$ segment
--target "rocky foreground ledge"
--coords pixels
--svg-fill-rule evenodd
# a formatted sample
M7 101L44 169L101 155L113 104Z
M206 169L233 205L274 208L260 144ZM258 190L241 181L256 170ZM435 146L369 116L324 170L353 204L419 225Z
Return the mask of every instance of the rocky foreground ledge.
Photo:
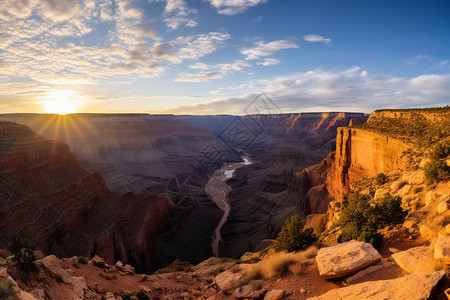
M449 261L450 238L443 238L433 246L419 246L384 257L368 243L351 241L317 250L313 248L297 253L276 253L271 246L257 253L246 253L241 259L211 258L195 266L184 262L176 261L170 266L151 275L136 274L134 268L119 261L114 265L107 264L103 258L96 256L88 261L82 257L64 258L60 259L53 255L45 256L37 252L39 259L36 263L38 271L25 274L19 270L6 251L0 251L0 292L10 285L16 298L11 299L156 299L261 299L269 300L282 299L353 299L357 296L361 299L440 299L448 285L446 270L435 271L437 264ZM412 262L417 268L412 268L406 261ZM424 266L425 262L429 264L428 269Z

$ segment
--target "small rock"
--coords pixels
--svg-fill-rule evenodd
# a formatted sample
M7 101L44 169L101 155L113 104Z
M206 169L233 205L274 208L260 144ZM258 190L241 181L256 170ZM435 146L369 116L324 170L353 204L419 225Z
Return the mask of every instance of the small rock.
M250 293L253 292L253 289L251 285L245 285L241 287L236 289L232 295L234 299L247 298Z
M264 298L264 300L278 300L283 298L284 294L284 290L271 290L267 292Z
M123 270L122 271L129 275L134 275L135 273L135 268L127 264L123 266Z
M215 281L219 288L223 291L227 291L236 288L239 284L240 277L238 274L232 273L228 271L225 271L215 277Z
M434 253L434 258L438 260L442 260L445 262L449 262L450 260L450 237L441 237L439 238L438 238L435 244Z
M107 292L105 296L105 299L108 300L116 300L116 298L112 292Z
M438 201L441 197L440 193L436 191L429 191L425 196L425 205L428 206L432 203Z
M141 277L140 282L146 282L149 278L149 276L145 274L144 273Z
M448 205L446 201L443 201L442 203L441 201L437 207L437 211L440 215L441 214L448 210Z
M408 230L408 234L410 234L410 235L414 233L415 231L415 229L413 228L409 228Z
M396 248L392 247L391 247L387 250L389 250L389 252L393 254L399 252L400 250Z
M300 293L306 293L306 290L303 288L301 288L300 291Z
M203 296L207 298L211 297L217 293L217 292L214 288L210 287L204 294Z
M89 264L100 268L110 268L110 267L103 258L102 258L97 255L95 255L89 262Z
M123 271L124 264L120 261L117 261L113 268L119 270L119 271Z

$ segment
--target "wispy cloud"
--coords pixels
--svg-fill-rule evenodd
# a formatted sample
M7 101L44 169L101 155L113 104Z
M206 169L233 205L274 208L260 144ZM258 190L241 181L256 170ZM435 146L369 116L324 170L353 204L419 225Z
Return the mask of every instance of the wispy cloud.
M274 54L274 53L284 49L299 48L299 46L291 41L285 40L279 40L267 43L258 42L256 47L241 50L242 54L246 55L246 60L253 60L257 59Z
M312 42L322 42L326 44L330 44L331 43L331 39L330 38L326 38L322 36L315 34L310 34L303 36L303 38L305 41Z
M182 73L175 81L188 82L203 82L208 81L212 79L217 79L234 73L242 70L246 68L252 66L248 62L240 60L236 61L237 62L226 64L220 64L212 66L209 66L202 64L193 65L199 69L208 69L208 71L204 71L197 73Z
M195 27L199 24L191 18L196 14L196 10L189 8L185 0L165 0L166 2L165 10L164 12L166 16L165 20L169 28L173 30L177 29L181 25L189 27Z
M328 111L332 110L345 111L362 111L366 112L380 108L397 108L429 106L442 106L447 104L450 91L450 74L442 75L423 75L408 79L404 78L385 75L371 74L357 67L341 71L327 71L319 69L284 77L251 83L252 87L258 86L285 112L318 111ZM175 113L182 113L201 114L217 112L235 114L242 114L242 108L246 106L246 102L255 98L258 94L246 94L238 97L217 99L207 103L172 108L166 110ZM246 88L246 84L229 88L233 89Z
M221 14L228 15L232 15L244 12L246 10L251 7L259 5L259 4L267 2L269 0L207 0L213 6L216 8L218 13Z

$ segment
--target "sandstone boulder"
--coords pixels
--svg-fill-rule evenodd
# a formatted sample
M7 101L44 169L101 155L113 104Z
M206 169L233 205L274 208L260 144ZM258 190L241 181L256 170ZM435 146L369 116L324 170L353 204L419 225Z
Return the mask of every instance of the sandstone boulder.
M58 277L56 278L61 278L61 279L64 283L68 284L72 283L72 279L70 275L61 267L59 260L55 255L50 255L39 261L52 275Z
M320 275L326 279L346 276L354 273L368 266L375 264L381 260L381 256L375 248L370 244L354 240L333 246L320 249L317 254L316 259Z
M346 299L350 300L355 298L360 299L371 299L375 300L382 299L410 300L437 299L437 297L445 287L446 281L446 276L444 271L439 272L414 274L408 276L390 280L371 281L332 290L318 297L307 298L311 300L325 300Z
M271 290L267 292L264 298L264 300L278 300L283 298L284 294L284 290Z
M408 184L407 184L401 188L398 192L397 194L402 198L404 197L410 193L411 193L413 186Z
M374 200L377 200L385 197L390 191L389 189L383 188L379 188L381 189L377 189L374 196Z
M230 271L225 271L215 277L215 281L218 287L223 291L227 291L236 288L239 284L240 277L238 274L229 272Z
M110 266L106 263L105 259L104 259L97 255L95 255L89 262L90 265L95 266L101 268L109 268Z
M441 201L437 207L437 211L440 215L441 214L447 211L448 209L448 205L446 201L442 201L442 203Z
M434 253L434 258L439 260L443 260L445 262L449 262L450 260L450 237L441 237L439 238L438 238L435 244Z
M425 182L425 176L422 170L417 170L403 175L401 179L405 181L409 184L417 185L421 184Z
M127 264L123 266L123 270L122 271L129 275L134 275L135 273L135 268Z
M413 274L418 273L428 273L434 271L435 259L434 261L433 251L430 247L422 246L411 248L405 251L402 251L395 253L391 256L400 267L404 270L408 272Z
M440 191L433 190L428 192L427 193L425 196L425 202L426 206L429 206L431 203L436 202L440 200L442 196L439 192Z

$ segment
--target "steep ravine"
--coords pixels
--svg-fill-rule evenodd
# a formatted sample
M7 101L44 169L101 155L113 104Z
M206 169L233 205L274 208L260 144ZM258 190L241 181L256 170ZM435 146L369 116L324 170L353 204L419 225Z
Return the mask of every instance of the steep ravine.
M227 194L231 191L231 187L225 182L231 177L235 170L239 168L243 165L248 165L252 164L248 156L242 156L243 162L241 163L234 163L226 164L221 168L215 171L208 181L205 187L205 192L209 195L211 199L223 212L222 218L214 231L212 238L213 241L211 246L212 248L212 252L215 257L219 257L221 254L221 248L222 238L221 231L222 227L227 220L231 208L227 198Z

